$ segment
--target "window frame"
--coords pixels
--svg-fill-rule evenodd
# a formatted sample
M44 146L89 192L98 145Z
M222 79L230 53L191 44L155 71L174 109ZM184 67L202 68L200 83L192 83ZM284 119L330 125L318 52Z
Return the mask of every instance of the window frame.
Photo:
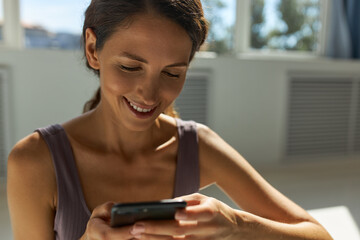
M0 41L0 47L10 48L14 48L19 49L23 48L23 42L24 40L23 31L21 27L20 20L20 5L19 0L0 0L1 1L3 2L3 11L4 9L3 15L4 19L3 20L3 40Z
M234 37L235 55L240 58L249 57L251 58L256 57L266 58L270 57L281 58L306 58L323 57L325 54L326 42L326 38L328 31L330 16L331 1L327 0L319 0L320 4L320 20L322 25L321 30L319 34L318 42L319 46L317 50L312 52L290 51L286 50L282 51L272 50L264 50L252 49L250 48L251 26L251 0L236 0L236 15L235 30Z
M5 155L3 159L0 159L0 165L1 167L5 167L5 169L7 169L7 165L6 156L10 153L12 140L11 128L12 126L10 119L10 93L9 75L9 71L7 67L1 67L0 65L0 99L3 103L3 107L0 111L1 111L0 119L3 123L2 127L4 128L3 131L3 141L2 143L4 148L4 152L3 152ZM7 175L6 171L2 172L3 168L0 171L0 180L5 177L5 180Z
M324 56L326 44L325 40L327 35L330 17L329 18L331 7L331 1L327 0L319 0L321 5L320 19L322 26L319 37L319 47L316 51L312 52L280 51L272 50L267 50L267 51L252 49L250 47L250 40L251 32L250 34L251 22L251 0L236 0L236 11L234 31L234 55L241 58L246 57L282 57L280 58L293 57L299 58L308 57L320 57ZM21 26L20 13L20 0L0 0L3 1L4 16L3 31L3 40L0 41L0 47L23 49L25 48L24 42L25 38L23 30Z
M4 22L4 11L5 13L4 8L4 0L0 0L0 4L2 4L2 10L3 12L2 13L3 17L2 22L3 20L2 24L4 24L5 20ZM1 47L4 43L4 34L2 34L3 39L0 39L0 45Z

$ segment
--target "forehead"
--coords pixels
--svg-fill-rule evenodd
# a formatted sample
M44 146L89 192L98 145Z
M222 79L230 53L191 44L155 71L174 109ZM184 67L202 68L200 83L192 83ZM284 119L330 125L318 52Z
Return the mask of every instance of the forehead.
M178 60L180 58L188 60L190 56L192 48L192 42L190 37L183 27L167 18L153 15L138 15L133 17L131 22L125 26L121 26L117 30L108 40L104 45L104 50L114 54L126 51L131 52L135 52L145 58L155 58L172 60L171 59Z

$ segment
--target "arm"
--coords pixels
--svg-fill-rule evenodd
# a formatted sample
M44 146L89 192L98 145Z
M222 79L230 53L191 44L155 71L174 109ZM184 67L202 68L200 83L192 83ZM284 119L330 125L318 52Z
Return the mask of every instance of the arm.
M199 154L201 170L201 181L203 186L215 182L244 210L242 211L237 210L229 211L233 213L242 236L246 235L250 239L278 239L281 237L285 239L332 239L321 225L303 209L287 198L275 189L259 175L241 155L215 133L205 126L199 125Z
M55 211L56 189L56 180L50 154L45 143L41 138L38 133L35 133L17 143L11 152L8 159L8 167L7 190L9 208L14 238L15 240L28 239L54 239L54 235L53 228Z
M199 137L199 152L201 180L201 185L205 186L215 182L244 210L235 210L216 199L199 194L194 194L180 197L189 203L185 210L179 210L176 214L176 221L169 222L149 221L138 222L134 227L136 231L141 233L141 239L162 239L158 236L186 236L185 239L212 239L235 240L239 239L256 240L276 240L280 239L293 240L331 240L331 237L322 226L303 209L291 201L275 189L260 176L239 153L232 148L216 134L205 126L199 125L198 129Z
M216 134L205 126L198 125L199 139L199 153L201 177L201 187L215 182L230 195L230 197L244 210L235 210L216 199L199 194L194 194L180 197L189 203L185 210L178 210L175 217L177 221L143 221L135 223L133 230L143 239L179 239L177 236L181 236L180 239L213 239L232 240L238 239L257 240L276 240L280 239L295 240L331 240L331 237L322 226L303 209L291 201L275 189L260 176L239 153L232 148Z

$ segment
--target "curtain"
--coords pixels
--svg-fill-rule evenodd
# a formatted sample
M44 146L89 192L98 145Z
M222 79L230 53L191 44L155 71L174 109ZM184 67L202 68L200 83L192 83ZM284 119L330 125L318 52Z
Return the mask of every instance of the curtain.
M327 37L326 41L325 54L326 56L334 58L349 59L360 59L360 0L328 0L331 1L331 7L330 18Z

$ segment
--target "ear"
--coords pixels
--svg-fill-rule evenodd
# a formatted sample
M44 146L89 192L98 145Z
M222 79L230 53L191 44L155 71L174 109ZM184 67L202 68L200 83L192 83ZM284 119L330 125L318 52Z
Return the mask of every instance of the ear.
M87 28L86 30L85 37L86 38L85 47L86 57L90 66L94 69L99 71L100 65L98 57L98 54L96 50L96 36L94 32L91 28Z

